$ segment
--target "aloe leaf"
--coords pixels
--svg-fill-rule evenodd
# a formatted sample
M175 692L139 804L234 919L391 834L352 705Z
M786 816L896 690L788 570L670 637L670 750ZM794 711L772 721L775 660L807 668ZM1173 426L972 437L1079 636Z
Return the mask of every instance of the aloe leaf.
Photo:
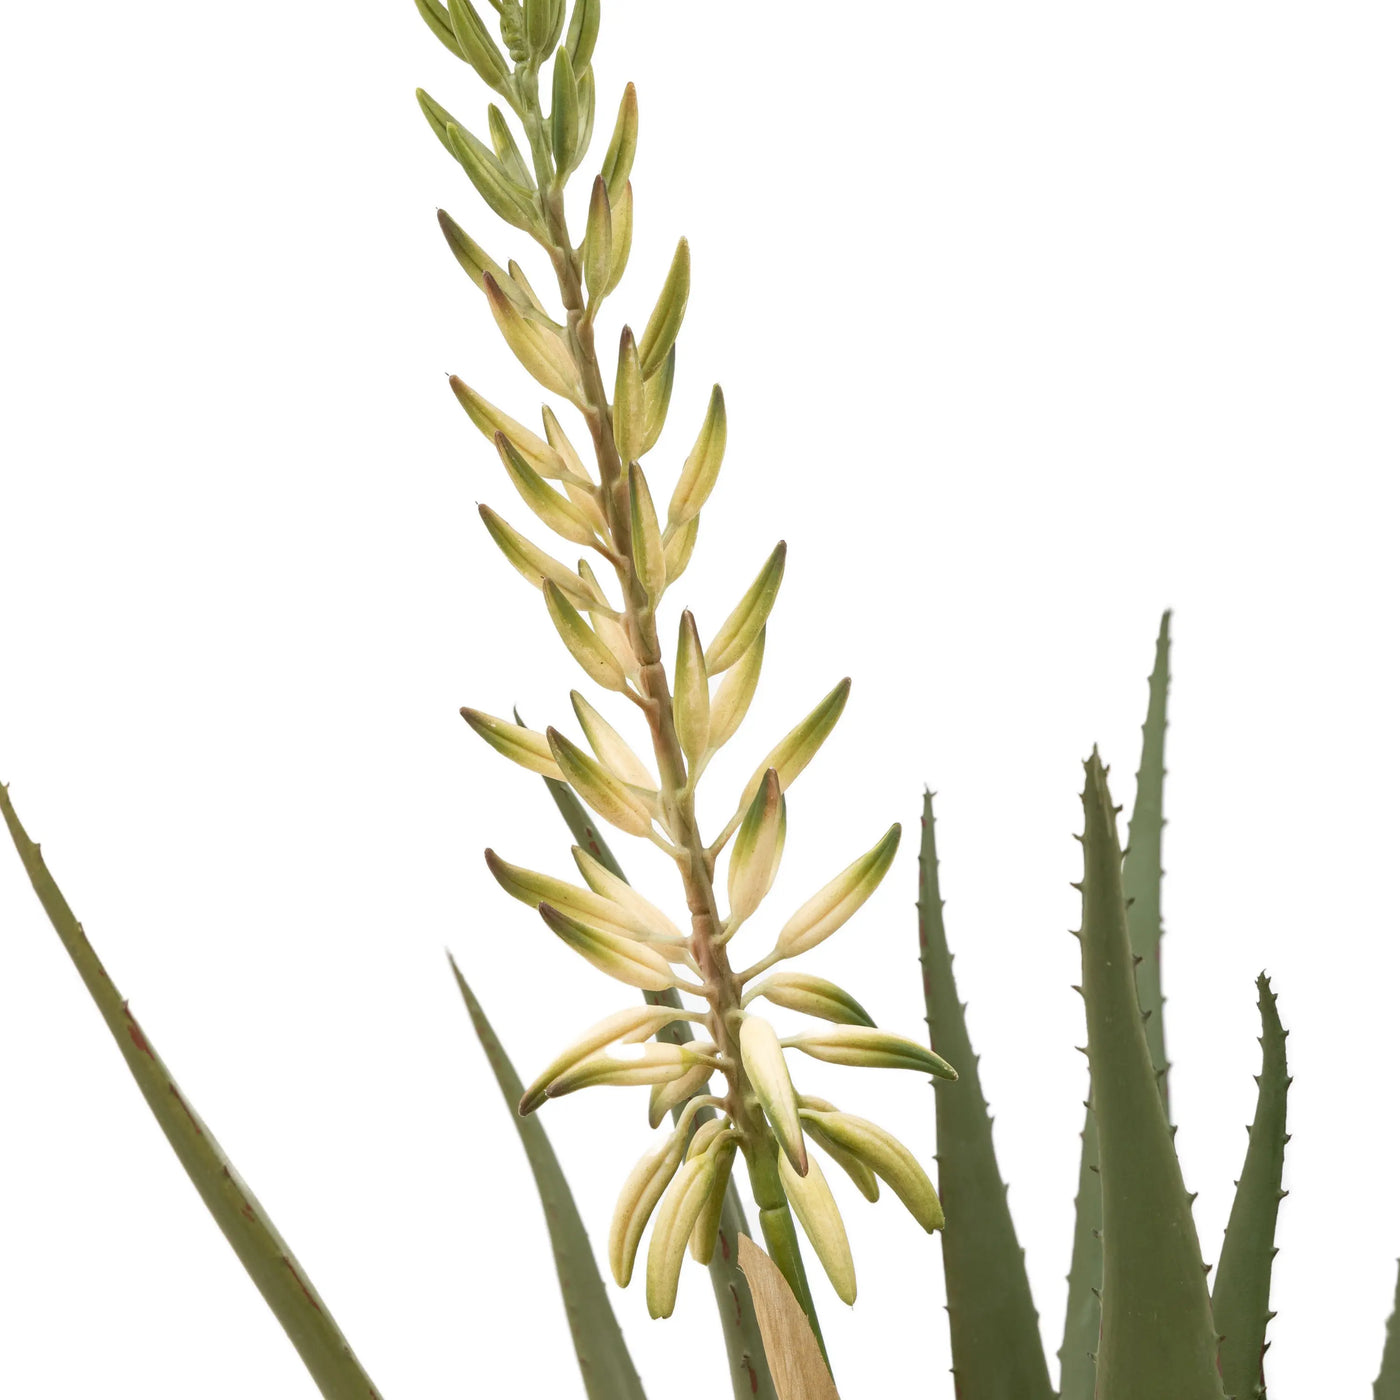
M615 1316L574 1198L538 1116L521 1117L516 1110L525 1089L475 995L449 954L449 962L477 1034L523 1144L546 1217L562 1295L588 1400L645 1400L645 1394Z
M984 1400L1051 1400L1053 1394L1030 1286L996 1157L991 1121L952 968L940 896L931 793L924 793L918 910L920 954L931 1047L959 1069L960 1083L936 1093L938 1188L946 1216L942 1244L956 1393Z
M1164 1106L1168 1087L1160 967L1163 802L1166 719L1169 680L1170 610L1162 615L1149 687L1149 697L1128 846L1122 866L1130 945L1137 960L1136 981L1150 1054ZM1061 1400L1092 1400L1094 1393L1094 1354L1099 1338L1102 1277L1102 1201L1097 1130L1091 1098L1086 1101L1070 1269L1065 1327L1059 1352Z
M1149 1049L1163 1102L1168 1105L1168 1068L1165 1044L1160 964L1163 804L1171 616L1169 609L1161 618L1152 673L1149 678L1149 698L1134 803L1123 864L1123 891L1126 902L1130 945L1137 962L1136 980Z
M1380 1370L1373 1387L1373 1400L1400 1400L1400 1274L1398 1274L1396 1291L1391 1315L1387 1323L1386 1337Z
M379 1400L376 1391L307 1275L201 1119L183 1095L110 978L42 859L39 846L30 840L11 803L7 787L0 784L0 810L38 898L118 1046L142 1094L193 1185L297 1351L326 1400Z
M1262 1028L1262 1064L1254 1119L1248 1131L1248 1146L1226 1230L1212 1294L1215 1327L1221 1334L1220 1362L1225 1391L1239 1400L1261 1400L1266 1393L1263 1360L1267 1348L1266 1331L1270 1318L1269 1299L1276 1221L1283 1192L1281 1185L1286 1142L1286 1097L1291 1080L1287 1072L1286 1033L1280 1024L1275 997L1265 975L1257 980Z
M716 1248L708 1266L724 1335L735 1400L777 1400L748 1282L738 1263L738 1239L750 1233L735 1182L731 1176L725 1195ZM619 879L626 878L608 845L569 785L546 777L545 783L577 843ZM681 1045L694 1037L689 1023L677 1020L662 1028L657 1038ZM680 996L672 988L659 992L644 992L645 1000L654 1005L681 1008ZM695 1115L697 1125L714 1117L712 1109L700 1108Z
M1217 1365L1218 1346L1195 1225L1150 1054L1137 995L1122 887L1122 858L1106 772L1096 750L1085 766L1081 948L1093 1104L1098 1130L1103 1206L1103 1314L1096 1360L1095 1400L1222 1400L1224 1393Z

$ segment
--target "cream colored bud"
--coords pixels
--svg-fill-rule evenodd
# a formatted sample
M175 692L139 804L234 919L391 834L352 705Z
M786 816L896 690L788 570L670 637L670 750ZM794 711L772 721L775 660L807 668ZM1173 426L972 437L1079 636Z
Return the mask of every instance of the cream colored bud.
M776 770L770 769L763 784L753 797L735 839L728 870L729 920L734 928L751 915L768 892L777 874L785 843L786 827L786 803L780 789Z
M654 607L660 599L667 585L666 559L660 529L650 491L642 468L633 460L628 472L631 519L631 544L636 573Z
M542 386L581 406L585 402L576 367L566 340L553 329L527 317L502 290L490 273L483 277L483 286L492 314L508 346L520 362Z
M800 972L785 972L772 975L745 992L742 1001L743 1006L760 997L785 1008L836 1023L869 1026L875 1025L868 1013L846 990L826 979Z
M493 443L497 433L503 433L534 470L542 477L556 480L564 475L566 465L560 454L548 443L492 404L454 375L448 379L454 394L471 421Z
M648 1253L646 1286L648 1310L652 1318L669 1317L674 1309L680 1271L689 1237L702 1211L716 1177L716 1163L710 1155L684 1161L671 1181L658 1208Z
M536 588L542 588L544 580L550 580L569 597L585 608L605 608L606 604L600 592L565 566L523 537L487 506L479 505L479 514L493 540L514 568Z
M719 385L714 385L706 416L696 441L682 468L681 474L668 506L668 526L677 530L698 515L714 487L721 467L727 441L727 420L723 394Z
M510 69L470 0L446 0L451 27L459 49L465 59L489 86L498 90L509 81Z
M678 928L662 911L639 894L635 888L609 870L583 848L576 845L571 850L581 875L590 889L615 905L622 913L638 936L664 942L683 944L686 938Z
M525 1090L518 1107L522 1117L534 1111L544 1102L549 1085L570 1069L606 1046L618 1043L630 1044L649 1039L674 1020L695 1020L700 1014L681 1011L671 1007L655 1007L644 1005L619 1011L595 1024L558 1055Z
M605 181L599 175L595 179L590 199L582 255L585 284L590 297L595 303L605 294L612 267L612 215Z
M687 609L681 616L674 680L673 713L678 738L688 763L693 768L709 748L710 714L710 694L703 652L693 614Z
M558 457L567 475L571 475L583 482L593 482L589 472L579 454L563 430L555 414L548 405L542 405L542 417L548 447ZM512 436L508 428L503 428L508 437ZM542 470L541 475L549 475Z
M509 295L511 290L507 273L443 210L438 210L439 224L450 250L460 265L480 290L484 288L484 275L489 272ZM427 96L419 90L419 99L421 104ZM445 144L445 128L440 135Z
M699 517L695 516L685 525L674 531L667 530L663 537L663 544L667 582L668 586L675 583L684 572L693 554L698 535Z
M494 439L495 446L509 477L524 501L543 523L557 534L575 543L590 546L597 542L596 530L589 519L572 500L549 487L542 476L531 466L503 432L497 432Z
M817 1145L842 1168L863 1196L872 1203L878 1201L880 1190L878 1178L867 1164L822 1132L811 1116L805 1111L802 1115L803 1128L808 1138ZM804 1097L800 1101L805 1109L808 1101Z
M796 1094L789 1076L781 1045L771 1025L761 1018L749 1014L744 1017L740 1030L740 1050L744 1068L783 1152L799 1175L807 1171L807 1156L800 1123Z
M627 688L627 679L621 663L603 643L569 600L562 589L552 580L545 580L543 590L549 615L566 647L587 675L599 685L623 693Z
M662 954L647 944L591 925L542 903L539 911L546 925L566 943L597 968L627 985L650 991L662 991L674 986L675 980L670 967Z
M666 1043L652 1043L644 1045L616 1046L578 1061L548 1084L544 1093L550 1098L558 1098L582 1089L601 1086L629 1087L654 1085L679 1079L692 1065L694 1056L684 1047Z
M820 1112L803 1108L802 1123L823 1146L834 1145L866 1165L887 1183L923 1228L930 1233L944 1225L943 1211L928 1175L913 1154L888 1131L866 1120L834 1111Z
M780 956L787 958L795 957L813 948L844 925L876 890L890 867L899 844L902 827L896 822L871 850L851 864L794 913L779 933L776 949Z
M657 781L634 751L592 705L578 691L570 691L570 697L575 713L588 741L599 761L624 783L630 786L653 792L657 789Z
M544 234L545 228L532 191L523 188L510 178L501 162L489 148L470 132L449 120L445 125L445 144L461 165L488 206L505 221L533 235Z
M494 749L512 761L529 770L562 782L563 775L550 750L547 739L544 735L477 710L464 707L459 711L470 727Z
M759 680L766 640L766 627L760 631L736 664L728 670L712 702L709 743L711 750L718 750L734 735L747 713Z
M806 1175L797 1175L783 1155L778 1161L780 1178L789 1202L838 1296L848 1305L853 1305L856 1297L856 1281L852 1256L843 1220L820 1165L815 1159L810 1159Z
M646 1154L636 1165L623 1185L613 1215L609 1238L609 1265L618 1287L626 1287L631 1280L637 1249L649 1218L682 1162L688 1126L671 1134L663 1146Z
M639 446L643 431L644 412L643 379L639 357L631 328L624 325L619 348L612 414L613 435L619 457L624 467L639 455Z
M625 88L613 134L602 164L601 173L607 184L609 197L613 205L617 205L630 176L638 140L638 110L635 86L630 83Z
M492 104L488 108L488 120L492 146L511 179L523 188L531 190L537 188L533 173L526 163L506 120L499 108ZM532 298L538 306L538 298Z
M552 727L545 732L551 751L565 779L585 803L606 820L630 834L646 837L652 832L651 815L644 800Z
M745 789L741 802L741 807L750 802L769 768L776 769L784 793L813 758L839 719L849 695L851 681L847 677L824 697L817 707L774 748L754 773Z
M657 1128L671 1111L692 1098L705 1092L714 1071L711 1066L703 1062L694 1066L680 1079L654 1088L650 1097L648 1109L648 1123L653 1129Z
M783 1044L823 1061L850 1066L904 1069L927 1073L942 1078L955 1081L959 1077L953 1067L930 1049L911 1039L873 1027L845 1024L790 1038Z
M706 665L709 676L717 675L738 661L763 629L775 602L784 572L786 552L785 542L780 542L747 592L716 634L706 652Z

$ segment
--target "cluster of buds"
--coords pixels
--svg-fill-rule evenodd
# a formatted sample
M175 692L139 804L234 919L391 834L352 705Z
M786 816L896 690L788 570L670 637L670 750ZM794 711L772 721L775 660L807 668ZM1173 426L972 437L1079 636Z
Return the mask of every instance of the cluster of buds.
M675 994L680 1006L639 1005L613 1013L572 1042L524 1092L521 1114L574 1090L601 1085L649 1086L651 1128L675 1116L664 1142L639 1161L621 1190L608 1247L613 1276L626 1286L649 1222L646 1295L654 1317L672 1312L684 1250L708 1262L735 1158L743 1154L769 1249L801 1299L806 1293L791 1215L795 1214L840 1298L853 1302L856 1282L844 1224L810 1143L820 1148L873 1201L883 1180L929 1232L943 1222L935 1191L917 1159L886 1130L798 1092L789 1074L788 1051L843 1065L903 1068L952 1080L955 1071L922 1043L878 1029L850 993L823 978L779 967L827 940L861 908L887 873L900 840L897 825L794 912L765 956L741 971L730 966L729 943L768 897L784 853L787 792L835 727L850 689L843 680L757 765L726 825L706 843L695 820L695 790L711 759L740 729L759 681L767 625L782 581L786 551L780 543L707 645L690 610L679 615L674 664L668 673L659 639L658 610L687 567L726 449L725 401L718 386L661 518L642 464L665 428L690 283L689 249L683 239L640 339L624 327L609 399L594 343L595 315L623 278L631 242L637 101L629 85L589 201L585 235L575 246L564 219L563 183L586 156L595 110L591 57L598 27L597 0L576 0L566 33L564 0L495 0L504 53L468 0L416 0L440 39L499 93L519 121L531 156L528 162L500 108L488 107L489 147L421 92L427 120L492 209L545 248L558 281L563 320L553 317L515 261L501 268L445 213L440 221L452 252L483 293L506 344L539 384L579 410L592 443L595 475L547 406L539 436L454 377L451 387L471 420L493 444L513 488L545 528L591 553L571 569L485 505L479 509L489 534L515 569L541 592L550 623L590 683L629 702L645 720L652 754L647 762L582 693L571 694L584 743L468 708L462 715L487 743L524 768L566 784L609 825L659 846L677 865L688 909L688 933L582 848L574 847L579 883L512 865L488 850L489 870L508 893L536 909L547 927L586 961L628 987ZM820 1027L783 1038L753 1007L759 1001L815 1020ZM679 1045L655 1037L675 1021L694 1022L700 1037ZM540 67L552 62L550 113L540 106ZM716 869L723 857L727 911L720 913Z

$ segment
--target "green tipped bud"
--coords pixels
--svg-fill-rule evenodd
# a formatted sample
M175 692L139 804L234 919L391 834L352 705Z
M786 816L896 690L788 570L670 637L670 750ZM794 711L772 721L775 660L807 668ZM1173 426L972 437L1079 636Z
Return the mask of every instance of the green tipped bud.
M733 1137L714 1148L715 1176L708 1195L690 1235L690 1254L698 1263L708 1266L714 1255L725 1202L725 1198L737 1149L737 1142Z
M664 284L639 345L643 378L649 378L660 369L676 340L684 317L690 289L690 258L688 240L681 238Z
M667 581L668 586L674 583L683 573L688 564L693 553L698 533L699 517L697 516L680 529L663 538Z
M643 918L610 898L591 889L585 889L552 876L510 864L488 849L484 856L491 874L508 894L533 908L545 903L561 912L607 932L652 943L671 945L673 949L681 947L685 942L673 925Z
M447 0L447 9L453 34L462 57L471 65L486 84L496 90L502 90L510 76L510 69L496 44L469 0Z
M612 215L607 193L606 183L600 176L595 178L590 200L582 256L585 285L591 299L596 302L605 295L612 269L613 246L612 229Z
M752 700L760 675L766 639L766 628L761 630L739 660L726 674L712 703L709 743L711 749L717 750L727 742L737 730L746 714Z
M612 654L578 612L560 587L547 578L542 586L551 619L570 653L589 677L601 686L621 692L627 690L627 680L620 661Z
M832 1063L860 1067L908 1069L955 1081L958 1073L936 1053L919 1043L905 1037L868 1026L843 1025L791 1038L783 1042L786 1047L800 1050L814 1058Z
M518 294L505 271L486 254L444 210L438 210L438 220L445 239L453 255L478 288L484 290L484 276L489 272L509 295Z
M765 781L753 798L738 831L728 868L729 919L731 927L736 927L753 913L770 889L780 864L786 836L786 804L781 792L776 771L770 769Z
M611 203L616 208L622 199L624 189L628 184L635 154L638 136L638 111L635 85L628 83L623 94L613 134L602 165L601 175L606 182Z
M649 1086L674 1080L682 1076L694 1061L693 1053L681 1046L662 1043L616 1047L580 1060L549 1083L545 1091L548 1098L558 1098L582 1089L602 1086L623 1087Z
M494 318L508 346L520 362L542 386L578 404L583 397L574 362L566 340L551 328L527 317L501 289L495 278L489 273L483 277L483 286Z
M673 1132L663 1146L646 1154L635 1166L622 1187L611 1223L608 1254L611 1273L619 1287L626 1287L630 1281L640 1240L650 1216L682 1162L689 1130L688 1123Z
M792 958L810 950L844 925L876 890L890 867L898 847L901 833L900 824L895 823L871 850L856 860L803 905L787 922L778 936L776 951L781 957Z
M804 1126L824 1148L836 1147L863 1163L887 1183L923 1228L930 1233L944 1225L943 1211L933 1186L922 1166L907 1147L886 1130L866 1120L834 1111L821 1112L804 1109L801 1114Z
M564 474L592 486L593 479L576 449L565 433L552 409L547 405L542 405L542 418L548 446L563 464ZM548 472L541 471L542 475L549 476ZM507 428L507 436L513 436Z
M455 396L473 424L493 443L498 434L504 434L514 448L540 477L559 480L568 470L562 457L550 445L484 398L455 375L449 377L449 384Z
M609 195L612 213L612 243L611 266L604 289L604 295L612 294L624 276L629 259L633 229L634 205L631 182L627 181L623 187L620 198Z
M813 758L841 716L849 695L850 679L846 677L824 697L817 707L774 748L755 772L745 789L741 804L751 801L767 770L773 767L778 773L784 793Z
M449 128L455 125L460 125L449 111L438 103L423 88L415 89L415 95L421 110L431 129L441 144L456 159L457 155L449 135Z
M598 895L620 907L636 935L660 942L685 944L685 937L673 922L659 909L648 901L624 880L615 875L580 846L573 846L572 852L577 866L586 884Z
M436 0L415 0L418 11L430 29L443 45L458 58L465 61L466 57L457 42L447 10Z
M493 149L511 179L524 189L532 190L536 187L533 173L527 164L504 115L494 104L488 104L488 125Z
M521 1116L526 1116L540 1107L547 1097L546 1089L564 1073L607 1046L617 1043L631 1044L647 1040L673 1019L696 1019L696 1013L679 1012L669 1007L640 1006L617 1012L594 1025L555 1058L524 1092L518 1110Z
M570 691L570 697L575 713L588 741L600 763L624 783L654 795L658 785L646 766L619 734L578 691Z
M693 768L708 749L710 728L710 694L703 652L693 614L687 609L681 619L674 679L673 713L678 738L688 763Z
M636 683L640 683L640 665L633 650L625 625L609 608L593 607L590 612L591 621L599 638L620 662L625 673ZM579 577L594 590L599 598L603 597L603 591L586 560L579 560Z
M564 565L523 537L487 506L480 505L478 511L492 538L507 559L528 582L540 589L547 580L586 609L605 608L606 604L596 586L572 572Z
M799 1101L802 1109L802 1124L807 1137L821 1147L832 1160L843 1169L864 1197L872 1203L878 1201L880 1190L878 1178L866 1163L824 1133L812 1114L808 1112L809 1108L835 1112L834 1107L822 1101L801 1096Z
M579 68L578 63L573 63L578 82L578 95L579 129L574 156L570 168L575 169L581 162L591 143L594 127L596 108L596 92L594 75L591 67Z
M664 956L655 949L637 941L588 924L542 903L539 911L546 925L566 943L597 968L627 985L650 991L662 991L674 986L674 977Z
M545 733L550 749L565 779L585 803L606 820L632 835L649 837L651 830L651 815L644 800L552 727Z
M698 515L713 489L721 467L727 441L727 419L723 394L719 385L714 385L707 413L696 441L684 464L668 508L668 524L674 530Z
M863 1007L846 991L835 983L810 974L795 972L773 974L744 993L742 1006L761 996L778 1006L840 1024L871 1026L875 1024Z
M649 487L641 467L634 460L629 467L628 478L631 515L631 544L636 573L654 607L665 591L667 581L666 562L661 533Z
M550 136L556 167L561 177L573 168L580 135L578 82L567 49L561 46L556 53L553 67L552 100L550 119Z
M593 54L599 27L600 13L600 0L575 0L565 40L565 44L574 72L581 73L589 64Z
M787 1070L782 1047L771 1024L749 1013L743 1019L740 1030L740 1049L743 1065L783 1153L800 1176L808 1170L808 1161L800 1123L796 1094Z
M446 146L462 167L485 202L503 220L535 236L542 236L545 230L533 192L511 179L504 166L494 153L471 133L454 122L445 126Z
M510 479L525 502L545 525L559 535L577 544L588 546L596 543L597 536L588 518L572 501L547 486L544 480L503 432L498 431L494 438L494 444Z
M615 384L612 417L613 434L619 457L624 467L638 456L644 427L644 407L643 384L640 361L631 329L624 325L621 335Z
M785 1157L780 1156L778 1163L781 1182L789 1202L838 1296L848 1305L853 1305L856 1297L856 1280L851 1250L841 1214L818 1162L814 1159L809 1160L807 1173L801 1176L793 1170Z
M709 1154L685 1161L674 1176L660 1203L648 1253L646 1287L648 1310L652 1318L669 1317L674 1309L681 1266L687 1242L699 1218L716 1178L716 1163Z
M657 1128L671 1111L707 1089L713 1072L712 1067L703 1062L696 1065L683 1077L670 1083L656 1086L651 1093L648 1110L648 1122L652 1129Z
M786 542L780 542L769 557L758 576L713 639L706 653L707 670L712 677L738 661L764 628L775 602L784 572L786 553Z
M544 735L477 710L464 707L459 711L470 727L494 749L512 761L529 770L555 780L563 781L563 773L554 759Z
M657 443L664 427L674 384L676 364L676 352L674 344L658 372L645 382L643 396L643 430L638 457L650 451Z

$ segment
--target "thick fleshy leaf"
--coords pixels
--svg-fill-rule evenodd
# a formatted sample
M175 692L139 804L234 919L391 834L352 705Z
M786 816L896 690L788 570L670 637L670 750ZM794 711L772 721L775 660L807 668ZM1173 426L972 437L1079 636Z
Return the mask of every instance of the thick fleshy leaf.
M1385 1341L1380 1369L1374 1385L1373 1400L1400 1400L1400 1274L1398 1274L1396 1290L1391 1314L1386 1325Z
M1285 1042L1287 1035L1280 1022L1275 999L1267 978L1262 973L1257 982L1262 1029L1262 1060L1254 1119L1248 1131L1248 1149L1238 1182L1215 1275L1211 1304L1216 1329L1221 1335L1220 1364L1226 1395L1261 1398L1265 1393L1264 1356L1268 1346L1266 1331L1273 1314L1269 1307L1276 1221L1283 1191L1281 1186L1286 1142L1286 1102L1289 1083Z
M961 1081L955 1090L935 1092L939 1192L949 1215L941 1237L953 1367L968 1394L1019 1400L1051 1400L1054 1395L1030 1284L995 1151L992 1124L956 983L945 927L939 881L931 794L925 793L919 866L919 951L930 1044L960 1068Z
M30 841L13 807L7 787L0 785L0 811L38 899L108 1028L137 1085L186 1174L296 1350L326 1400L377 1400L379 1396L304 1270L206 1126L185 1098L110 978L44 862L38 845Z
M543 1127L537 1117L522 1118L515 1110L524 1092L521 1082L479 1003L454 962L451 969L521 1140L540 1196L550 1236L558 1278L587 1396L592 1400L646 1400L644 1392L609 1301L577 1206Z
M1197 1235L1146 1038L1134 974L1121 881L1122 858L1105 770L1096 751L1085 766L1081 950L1093 1103L1098 1127L1103 1203L1103 1306L1096 1365L1096 1400L1223 1400L1216 1336Z

